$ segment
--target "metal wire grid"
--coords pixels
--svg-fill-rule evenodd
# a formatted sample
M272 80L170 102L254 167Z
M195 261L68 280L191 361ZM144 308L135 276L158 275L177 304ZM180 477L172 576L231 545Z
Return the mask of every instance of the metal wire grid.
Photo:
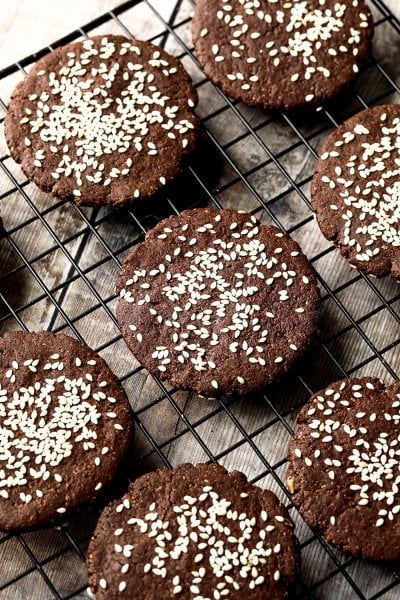
M307 154L312 165L320 139L348 113L381 101L400 91L395 79L379 61L372 61L365 70L377 72L382 81L379 87L353 93L340 107L336 105L319 112L317 126L308 131L300 117L285 112L256 114L223 95L201 75L187 33L190 27L192 0L177 0L167 19L157 0L130 0L103 15L38 53L0 71L0 83L21 74L41 56L58 46L112 27L132 37L126 18L132 9L145 10L159 30L148 38L172 50L191 71L196 70L196 85L201 96L205 89L213 94L216 106L202 116L204 143L227 176L215 184L203 168L208 159L200 153L193 158L182 181L172 186L152 204L114 213L107 210L78 209L75 205L58 201L38 203L31 185L15 171L7 153L0 156L0 174L7 183L0 197L5 208L13 199L25 206L27 217L8 228L5 244L16 260L0 276L0 297L3 303L0 315L2 329L30 328L33 317L44 307L49 315L45 326L55 332L68 331L110 359L118 348L127 358L118 374L129 392L137 379L149 381L141 366L132 363L119 335L113 309L113 277L109 287L99 285L98 272L116 273L127 250L159 219L193 205L207 203L219 208L229 205L229 198L240 185L245 207L264 220L274 223L304 243L316 232L307 194L311 172L302 177L293 176L288 165L299 150ZM366 581L365 572L358 573L359 562L334 550L302 523L292 505L284 481L285 447L278 456L264 452L262 440L278 431L289 439L297 410L316 389L334 379L361 372L371 367L388 378L398 378L395 359L400 342L398 333L384 345L376 343L375 329L367 327L376 320L400 325L397 307L400 295L391 283L382 283L350 270L347 265L341 266L342 279L332 281L325 265L340 262L337 251L328 245L314 253L311 241L308 255L316 268L323 296L323 309L338 315L339 328L332 332L322 326L321 338L311 354L311 362L322 356L323 373L320 377L304 363L289 383L267 389L258 400L258 413L264 417L249 424L240 412L241 402L220 400L203 404L202 412L190 413L194 400L152 378L146 400L134 408L138 435L135 458L131 460L117 486L122 489L131 476L144 468L161 464L172 466L192 456L170 453L174 446L196 444L204 460L221 462L245 470L246 465L234 463L245 446L252 454L256 466L250 470L251 481L268 484L284 499L298 525L303 556L307 565L309 551L316 547L319 558L326 557L324 567L303 575L297 594L299 598L336 598L334 581L347 590L340 598L397 598L400 573L398 569L386 570L377 587ZM0 598L86 598L84 554L99 508L91 508L59 528L40 533L15 536L5 535L0 539L0 564L7 564L6 576L0 575ZM224 419L236 431L230 442L214 448L205 433L215 419ZM372 0L376 13L376 29L386 27L400 35L400 23L380 0ZM270 196L262 193L253 178L263 173L266 167L284 182L283 189ZM48 246L42 251L29 253L21 241L31 228L49 239ZM291 143L273 150L263 134L272 127L290 131ZM249 139L259 150L257 164L244 168L234 151L239 147L244 148ZM349 366L339 346L355 336L365 348ZM166 435L160 434L156 423L160 410L173 412L177 421L176 427ZM362 314L354 315L345 298L358 294L361 285L369 300ZM63 278L54 284L41 265L54 258L63 262ZM227 141L215 122L229 122L233 116L239 132ZM54 219L62 210L74 220L75 226L66 233ZM77 289L84 289L82 307L70 309L70 295ZM279 208L284 202L294 203L296 214L290 223ZM30 291L19 298L12 290L28 278ZM100 328L89 332L84 324L89 321L89 330L97 320L99 325L106 323L107 335L101 335ZM95 260L88 261L85 257L90 243L98 250ZM115 243L119 228L130 231L121 244ZM0 107L6 112L6 101L0 97ZM57 576L58 569L63 572L62 582ZM65 574L65 561L70 572L69 578Z

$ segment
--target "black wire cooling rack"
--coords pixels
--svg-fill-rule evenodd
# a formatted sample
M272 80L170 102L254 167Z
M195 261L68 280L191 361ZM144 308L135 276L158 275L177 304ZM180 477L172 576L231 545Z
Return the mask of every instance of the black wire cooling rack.
M350 115L372 104L398 101L400 70L397 57L400 40L400 23L380 0L371 0L376 26L374 56L363 72L356 86L323 110L296 113L255 111L229 99L204 78L192 50L190 28L193 0L129 0L48 47L0 71L0 123L4 121L9 93L39 57L56 47L88 35L118 33L151 40L178 56L193 78L199 93L198 115L202 118L203 139L184 175L154 200L120 211L85 209L49 198L28 182L11 160L1 135L0 146L0 206L7 233L1 243L0 306L1 331L44 328L73 335L99 351L122 380L133 405L137 439L129 460L109 494L122 494L129 480L141 472L162 465L173 466L182 462L219 461L229 469L242 469L252 482L272 488L290 509L301 545L303 566L296 597L334 600L400 598L400 570L359 562L335 550L307 528L292 505L285 484L287 446L294 429L296 413L312 393L341 377L368 373L380 376L388 383L396 378L400 349L399 287L392 279L375 280L354 271L320 235L310 209L308 189L318 151L328 131ZM273 222L298 240L316 269L323 297L320 338L298 369L282 383L251 399L231 401L205 401L167 386L150 376L137 364L122 341L114 315L114 283L125 254L160 219L189 207L206 204L248 210L266 222ZM83 510L57 528L15 536L0 535L0 600L86 598L85 550L101 506L97 505Z

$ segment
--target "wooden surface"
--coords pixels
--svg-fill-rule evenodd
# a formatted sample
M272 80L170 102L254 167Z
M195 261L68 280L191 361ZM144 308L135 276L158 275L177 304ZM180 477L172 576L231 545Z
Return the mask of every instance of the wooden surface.
M0 69L37 51L73 30L101 14L113 8L119 4L118 0L46 0L42 1L28 0L2 0L1 7L1 23L0 28L1 44Z
M58 203L29 183L10 158L0 130L0 157L5 170L0 170L1 211L9 237L0 243L2 272L0 292L5 302L0 308L1 331L20 328L12 310L27 328L62 330L82 337L90 346L101 349L101 353L122 380L141 422L132 456L131 474L163 464L155 453L149 455L151 435L171 464L199 462L214 456L229 469L240 469L261 485L269 486L287 503L276 478L267 473L267 464L276 466L276 475L284 481L286 470L284 460L296 414L291 408L308 399L306 389L295 376L249 402L222 403L200 400L192 395L174 391L172 404L144 369L131 374L138 366L120 338L114 319L114 283L120 267L110 255L110 249L121 261L129 247L142 233L139 223L146 229L172 210L169 200L180 210L208 199L200 185L190 174L178 182L156 207L153 203L134 210L138 223L125 211L78 209L70 203ZM281 117L238 105L238 112L227 107L220 95L204 79L193 60L185 56L184 64L196 82L200 82L198 114L204 118L204 142L192 163L192 169L223 206L245 210L260 209L259 199L280 198L270 204L273 217L298 240L319 274L323 296L321 338L298 371L307 387L315 391L343 375L338 365L350 373L380 375L388 384L399 371L399 285L390 279L368 281L356 273L322 237L308 207L309 182L315 163L314 154L301 143L296 130L307 138L312 148L318 152L330 124L324 112ZM63 597L85 584L85 566L72 544L74 540L83 554L97 514L89 509L60 528L8 538L0 544L0 586L22 573L26 574L0 592L0 600L49 600L53 597L41 574L32 567L32 552L41 562L44 574ZM36 51L119 2L110 0L63 0L36 2L31 0L1 0L1 67ZM309 586L331 574L327 582L315 588L315 598L326 600L351 600L359 597L341 573L334 575L336 565L292 508L298 538L306 544L303 551L302 581ZM332 551L367 598L393 582L392 570L355 561L337 551ZM400 81L400 35L387 23L379 27L374 44L374 57L399 85ZM399 98L376 66L362 73L356 90L367 102L382 94L387 102L399 102ZM142 4L121 15L121 22L140 38L156 35L163 30L155 14ZM350 92L341 97L331 110L337 121L361 107ZM0 80L0 97L6 102L21 73ZM175 5L174 0L151 0L151 4L168 19ZM304 197L291 190L279 167L283 167L300 186ZM189 16L193 5L185 0L174 22L180 22ZM169 35L165 48L175 54L183 52L179 42ZM123 32L116 23L108 23L92 33ZM190 45L189 24L177 29L177 34ZM397 587L381 597L387 600L398 600L400 593ZM210 135L225 147L226 158L210 140ZM10 176L22 184L22 191L14 191ZM386 1L400 15L399 0ZM278 155L278 165L269 160L268 149ZM375 354L371 343L382 352L387 365ZM271 214L258 210L261 219L271 222ZM247 185L234 168L247 173ZM344 311L359 323L352 327ZM66 326L64 315L73 323L72 331ZM257 136L249 135L249 127L257 128ZM86 591L72 597L87 599ZM390 304L383 308L382 298ZM95 232L88 232L87 222Z
M20 59L37 51L99 15L118 6L120 0L1 0L0 42L1 46L0 61L0 69ZM394 13L400 16L400 4L398 0L386 0L386 4L391 8ZM158 8L169 5L174 6L176 0L162 0L162 4L158 1Z

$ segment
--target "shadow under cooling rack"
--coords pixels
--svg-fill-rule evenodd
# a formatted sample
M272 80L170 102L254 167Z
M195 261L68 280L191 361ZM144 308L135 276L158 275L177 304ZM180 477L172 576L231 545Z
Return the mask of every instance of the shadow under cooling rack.
M73 204L52 199L27 181L10 157L2 135L0 139L0 190L1 210L7 233L1 242L0 307L1 331L46 329L69 333L99 351L122 381L133 407L137 434L130 460L109 495L122 493L130 479L156 466L173 466L183 462L218 461L228 468L244 471L251 481L272 488L289 508L302 549L302 579L297 590L297 598L392 600L400 597L399 570L359 562L335 550L307 528L292 505L285 483L287 446L293 433L296 413L312 393L338 378L369 373L390 382L398 377L400 347L399 286L390 279L374 280L352 269L321 235L310 211L309 186L319 149L328 132L353 113L378 103L399 101L400 65L397 59L400 42L400 23L380 0L371 0L376 26L374 57L364 69L356 85L324 110L289 113L250 109L226 97L205 78L192 51L190 31L193 2L189 0L133 0L124 3L40 51L0 71L0 124L4 121L9 94L37 59L56 47L89 35L116 33L152 40L180 58L195 83L199 96L198 114L202 121L202 141L183 176L152 202L113 212L108 209L80 209ZM191 394L171 388L150 376L134 359L122 341L114 314L116 277L128 249L143 238L146 231L164 217L198 205L247 210L265 222L274 223L297 239L315 268L323 296L320 338L294 374L256 397L233 401L202 401ZM4 535L0 539L0 600L87 598L84 555L100 509L99 505L83 509L60 527L16 536Z

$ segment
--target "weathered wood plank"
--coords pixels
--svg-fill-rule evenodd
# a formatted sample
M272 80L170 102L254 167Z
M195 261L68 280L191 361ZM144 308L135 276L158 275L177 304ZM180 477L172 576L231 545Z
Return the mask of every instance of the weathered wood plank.
M1 211L11 237L87 343L94 347L105 346L102 354L123 382L144 429L161 447L166 458L174 465L185 461L200 462L216 456L228 469L239 469L263 485L269 486L287 501L276 479L267 470L280 463L275 475L284 481L286 468L283 463L296 415L290 410L308 398L305 388L294 375L258 397L225 404L181 392L172 392L174 406L144 369L128 375L139 367L121 339L112 316L115 308L114 285L119 268L106 246L122 260L127 250L143 233L127 211L83 211L101 239L90 233L78 210L68 203L61 206L26 181L10 158L5 163L55 233L48 233L20 191L13 191L8 177L0 170L0 195L12 191L1 203ZM286 229L294 228L293 235L312 259L328 247L312 217L307 201L315 159L291 126L307 138L312 148L318 151L330 124L325 114L287 115L287 120L236 105L245 122L230 108L213 117L209 117L225 103L210 83L200 83L198 112L205 120L205 138L212 135L224 148L234 167L209 140L192 163L193 170L223 206L255 211L267 223L275 219ZM374 281L375 291L333 249L313 263L325 285L322 310L321 337L327 344L317 343L298 370L304 382L314 391L342 375L336 362L349 371L364 360L369 362L355 373L380 375L389 383L390 375L363 337L363 332L379 350L390 347L384 355L391 367L397 371L400 347L394 343L400 338L399 323L382 304L380 294L389 301L398 296L398 285L390 279ZM47 5L48 17L39 18L40 4L14 0L4 13L4 45L1 59L10 62L52 41L96 14L118 4L110 0L87 1L70 0L61 24L56 23ZM0 290L15 311L27 304L18 314L29 329L47 328L62 329L65 321L8 241L1 241L2 274ZM85 568L75 553L70 551L46 563L45 572L63 595L85 583ZM0 583L31 568L31 561L16 537L0 545ZM318 541L310 541L303 553L303 581L310 586L336 568ZM371 596L393 580L389 570L355 561L347 569L365 595ZM374 46L374 55L400 84L400 66L394 53L399 37L387 23L379 27ZM39 559L43 561L69 546L63 531L51 530L24 535L24 540ZM20 600L30 597L34 588L37 600L49 600L49 590L35 570L0 592L0 600ZM149 8L142 5L121 15L121 22L139 37L158 35L163 30ZM208 199L190 173L169 190L169 197L180 209ZM362 77L356 88L365 100L389 91L388 83L373 66ZM351 599L357 596L340 573L315 591L318 599ZM132 456L136 456L131 473L162 464L155 454L139 459L152 449L144 432L139 430ZM166 197L133 211L146 230L161 216L173 211ZM334 106L333 113L338 120L359 107L348 93ZM68 530L79 538L94 525L85 519L74 519ZM151 4L167 19L175 4L174 0L151 0ZM311 540L311 533L293 509L299 541ZM183 62L196 82L203 82L203 75L189 56ZM6 100L17 78L13 76L0 83L0 96ZM34 39L20 34L34 17L38 27ZM189 17L193 3L184 0L176 21ZM170 36L165 47L176 54L184 51L177 40ZM301 188L304 198L291 189L280 165ZM115 23L99 27L94 33L120 32L119 26ZM18 326L12 317L1 321L1 332ZM190 32L187 24L176 32L190 45ZM339 305L328 293L349 281L349 286L336 294ZM341 307L359 322L359 331L351 326ZM58 246L55 237L64 241L73 263ZM277 197L269 206L272 214L260 209L260 199L265 203ZM395 589L384 594L386 600L395 600L399 593ZM251 135L249 127L260 126L257 139ZM400 16L398 0L387 1ZM8 153L0 135L0 157ZM386 100L398 102L398 95L390 94ZM269 151L278 156L278 165L271 160ZM342 564L348 557L334 552ZM73 262L85 274L82 278L74 268ZM399 311L399 301L394 301L392 310ZM0 308L0 318L8 314L4 307ZM248 174L241 179L235 169ZM207 164L215 163L212 174ZM87 598L85 592L74 597ZM106 301L103 307L98 297Z

